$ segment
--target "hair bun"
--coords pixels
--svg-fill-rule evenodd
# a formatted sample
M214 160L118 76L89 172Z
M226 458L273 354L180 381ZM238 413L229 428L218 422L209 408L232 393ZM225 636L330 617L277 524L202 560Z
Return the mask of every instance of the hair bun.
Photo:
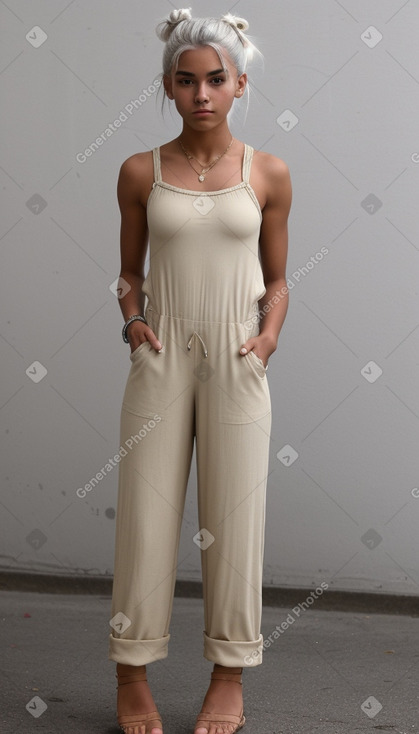
M242 33L248 30L250 24L243 18L236 17L229 13L223 15L221 19L228 23L237 30Z
M180 9L176 9L171 11L168 17L157 26L156 31L157 35L162 41L167 42L173 30L181 21L188 20L192 18L191 12L191 8L182 8Z

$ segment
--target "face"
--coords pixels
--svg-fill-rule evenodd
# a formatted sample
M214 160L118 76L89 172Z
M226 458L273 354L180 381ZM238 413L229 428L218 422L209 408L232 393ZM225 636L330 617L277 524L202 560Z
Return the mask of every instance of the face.
M196 49L184 51L180 56L177 70L172 70L170 77L164 77L163 81L167 96L175 101L176 108L186 124L195 129L208 130L223 121L231 107L235 97L239 98L243 95L247 80L247 74L237 75L237 71L226 51L222 50L228 71L228 75L222 68L219 56L211 46L204 46Z

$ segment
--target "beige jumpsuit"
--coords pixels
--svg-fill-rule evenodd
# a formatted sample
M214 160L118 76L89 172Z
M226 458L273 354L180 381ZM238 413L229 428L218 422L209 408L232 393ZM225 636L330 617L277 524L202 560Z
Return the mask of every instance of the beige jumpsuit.
M109 659L121 663L139 666L167 656L180 533L194 440L196 444L199 522L194 542L200 547L204 606L203 657L224 666L243 666L250 655L253 666L262 663L261 611L266 489L271 425L271 402L265 366L256 354L239 355L241 344L259 333L258 301L266 291L257 250L262 213L248 178L254 149L245 144L241 184L224 189L205 193L182 189L161 181L160 148L153 149L154 181L147 208L150 243L150 267L142 289L148 298L144 317L164 347L159 354L146 340L133 353L121 411L120 437L127 454L120 462L115 547L115 558Z

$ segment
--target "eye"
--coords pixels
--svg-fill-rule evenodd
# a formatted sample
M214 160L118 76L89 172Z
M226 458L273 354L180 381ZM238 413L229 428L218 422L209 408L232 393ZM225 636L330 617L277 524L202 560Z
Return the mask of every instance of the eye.
M192 80L187 78L183 78L185 79L180 79L179 82L180 85L185 85L183 86L190 85L187 83L191 82L192 84Z
M218 83L222 83L224 82L224 79L221 77L215 77L211 80L214 82L217 82L216 86L217 85L219 85Z

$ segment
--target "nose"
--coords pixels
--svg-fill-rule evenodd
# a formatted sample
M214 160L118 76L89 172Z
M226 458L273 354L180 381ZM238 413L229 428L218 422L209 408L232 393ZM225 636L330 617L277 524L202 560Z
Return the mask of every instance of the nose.
M208 93L205 84L203 81L202 85L198 86L195 97L195 101L198 103L202 103L203 102L208 101Z

